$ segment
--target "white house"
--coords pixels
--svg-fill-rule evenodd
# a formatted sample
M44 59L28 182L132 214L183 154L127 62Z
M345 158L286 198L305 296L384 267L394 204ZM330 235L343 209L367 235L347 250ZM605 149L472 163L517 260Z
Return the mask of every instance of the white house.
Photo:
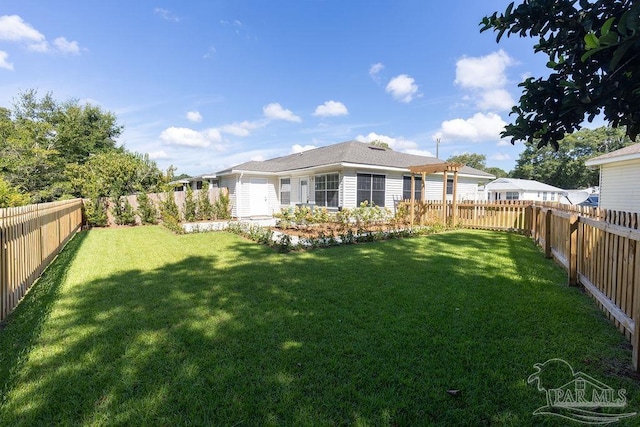
M591 159L586 161L584 165L594 168L599 168L600 174L600 193L599 206L606 209L631 212L640 212L640 142L623 148Z
M543 183L533 180L506 178L499 178L483 186L486 194L486 200L493 201L518 200L537 201L549 201L554 202L559 201L562 196L566 195L566 191L562 189Z
M358 207L365 200L380 206L393 209L398 201L411 198L411 175L407 167L431 164L441 164L445 162L435 158L408 154L356 141L349 141L263 161L250 161L215 173L220 187L228 187L234 217L246 217L269 216L285 207L303 203L333 209ZM465 166L458 173L456 196L461 200L479 198L478 186L496 178L486 172ZM425 184L426 200L441 200L443 192L443 174L427 174ZM449 200L453 193L453 176L448 174L447 193ZM421 176L416 176L415 197L420 200Z

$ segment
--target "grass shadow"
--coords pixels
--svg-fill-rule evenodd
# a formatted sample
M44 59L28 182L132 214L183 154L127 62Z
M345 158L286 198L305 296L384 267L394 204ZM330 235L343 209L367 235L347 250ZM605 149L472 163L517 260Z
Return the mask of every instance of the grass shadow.
M57 257L48 267L14 310L0 325L0 388L0 406L5 399L5 395L17 373L25 362L29 352L33 349L47 319L58 296L60 286L63 282L68 266L74 259L80 250L87 234L86 232L79 232L71 239Z

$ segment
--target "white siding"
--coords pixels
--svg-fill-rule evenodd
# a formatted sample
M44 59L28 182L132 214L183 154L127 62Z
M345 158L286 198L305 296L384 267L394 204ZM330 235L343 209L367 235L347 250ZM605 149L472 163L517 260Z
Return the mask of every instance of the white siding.
M357 185L356 170L346 170L341 173L341 191L340 195L341 205L346 208L352 208L356 207L357 190Z
M600 207L607 209L632 212L640 212L640 160L629 160L631 161L620 162L601 165L600 192Z
M231 213L232 217L237 217L236 187L237 176L226 176L220 178L220 186L228 188L229 192L229 196L231 207L232 208Z
M396 204L402 200L403 190L403 174L388 174L386 178L385 193L385 207L395 212Z

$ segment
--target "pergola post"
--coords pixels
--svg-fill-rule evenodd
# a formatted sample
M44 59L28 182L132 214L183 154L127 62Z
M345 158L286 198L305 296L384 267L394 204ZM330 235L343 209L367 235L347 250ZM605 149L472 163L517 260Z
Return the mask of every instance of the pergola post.
M415 207L414 202L415 197L414 190L414 174L420 173L422 177L422 181L421 198L423 202L425 201L426 191L426 174L443 173L443 190L442 195L443 211L442 215L446 224L447 219L447 203L446 199L447 187L447 182L448 172L453 172L453 188L452 219L455 221L457 204L457 175L460 168L464 166L464 165L456 163L449 163L444 162L434 164L415 166L409 166L408 168L412 175L412 226L414 222L413 212ZM421 224L423 224L423 215L421 215Z
M456 221L457 213L457 187L458 171L454 169L453 175L453 179L452 210L451 216L452 220L452 225L455 225Z
M447 222L447 202L446 198L447 192L447 172L446 168L443 172L443 191L442 196L443 194L442 200L443 206L442 219L445 225Z
M411 226L415 225L414 224L415 204L415 175L413 172L411 175L411 214L410 212Z
M426 173L422 172L421 177L421 203L423 207L426 200ZM425 211L423 211L420 218L420 225L424 225L424 216Z

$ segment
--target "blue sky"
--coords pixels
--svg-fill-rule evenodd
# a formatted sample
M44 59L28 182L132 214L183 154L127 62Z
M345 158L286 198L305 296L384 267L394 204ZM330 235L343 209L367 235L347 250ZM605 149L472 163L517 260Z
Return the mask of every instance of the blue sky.
M526 75L545 76L545 57L533 54L533 39L504 39L496 45L494 33L479 33L479 22L485 15L504 10L509 1L340 0L165 1L3 0L0 10L0 105L9 107L18 92L36 88L41 96L50 91L57 100L79 99L114 113L125 129L119 141L129 150L149 154L163 169L174 164L178 173L198 174L212 172L249 160L265 159L348 140L383 140L396 150L425 155L436 155L436 138L440 138L439 158L467 152L485 154L489 165L511 170L524 146L501 141L498 133L509 119L508 111L521 94L517 85Z

